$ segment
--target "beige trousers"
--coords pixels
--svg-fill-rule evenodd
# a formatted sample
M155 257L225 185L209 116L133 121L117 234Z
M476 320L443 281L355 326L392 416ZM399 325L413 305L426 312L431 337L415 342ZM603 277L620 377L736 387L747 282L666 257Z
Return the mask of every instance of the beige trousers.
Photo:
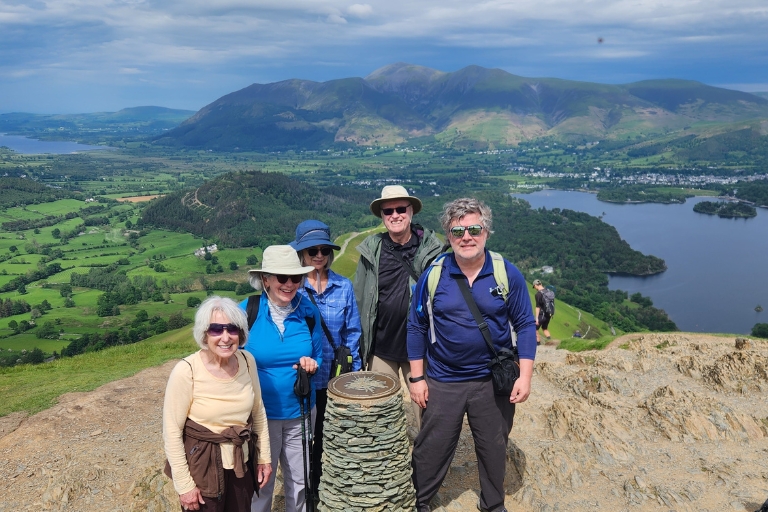
M408 436L414 440L421 428L421 420L422 410L416 403L411 401L408 385L411 374L409 362L399 362L382 359L376 356L372 356L368 366L369 371L378 372L390 375L396 379L400 379L401 385L404 391L404 397L405 411L408 428Z

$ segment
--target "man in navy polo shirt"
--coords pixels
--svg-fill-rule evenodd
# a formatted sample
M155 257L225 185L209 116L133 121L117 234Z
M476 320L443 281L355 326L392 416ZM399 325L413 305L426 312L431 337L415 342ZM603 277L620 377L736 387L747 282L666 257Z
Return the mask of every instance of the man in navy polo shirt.
M426 282L428 271L421 276L410 309L407 340L411 372L409 388L412 400L424 410L421 430L415 441L412 458L418 511L430 511L429 505L446 475L455 451L466 413L475 444L481 488L480 509L494 512L504 511L504 483L507 441L511 431L516 404L524 402L529 397L536 347L535 322L525 280L517 268L504 260L508 283L506 301L495 280L491 256L484 247L491 232L491 209L474 198L461 198L445 205L441 222L453 251L445 256L433 300L434 339L430 339L429 319L424 307L429 291ZM467 281L472 295L490 331L495 349L511 348L515 332L520 358L520 376L509 396L495 396L488 365L492 354L457 284L459 278Z

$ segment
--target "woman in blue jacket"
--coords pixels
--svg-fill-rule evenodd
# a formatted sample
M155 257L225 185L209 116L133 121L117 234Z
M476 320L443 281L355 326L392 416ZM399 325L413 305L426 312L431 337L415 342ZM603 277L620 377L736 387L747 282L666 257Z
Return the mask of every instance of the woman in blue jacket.
M311 430L307 433L306 418L302 418L299 398L293 393L298 364L312 376L322 363L322 333L319 310L306 298L296 293L302 287L307 273L315 269L310 266L302 266L295 250L289 246L269 246L264 251L261 269L250 270L250 283L257 291L262 290L258 315L249 332L248 342L244 348L255 357L268 424L271 451L272 467L276 469L278 461L282 469L287 512L304 511L306 506L304 453L308 446L302 446L302 437L309 442ZM252 512L267 512L271 511L276 470L269 481L253 499ZM311 407L314 408L314 389L311 395ZM247 300L239 306L246 311Z
M334 358L335 350L343 345L350 349L352 356L352 371L359 371L361 367L359 344L361 333L361 324L352 284L350 280L334 272L330 268L334 258L334 250L341 249L330 240L330 227L319 220L306 220L297 226L295 240L289 244L298 252L302 264L313 266L313 271L308 274L304 286L298 291L318 307L328 332L323 331L323 359L325 363L313 378L316 395L316 415L314 431L312 479L313 489L317 490L322 472L321 460L323 451L323 425L327 400L328 383L331 377L331 362ZM328 339L329 333L332 339Z

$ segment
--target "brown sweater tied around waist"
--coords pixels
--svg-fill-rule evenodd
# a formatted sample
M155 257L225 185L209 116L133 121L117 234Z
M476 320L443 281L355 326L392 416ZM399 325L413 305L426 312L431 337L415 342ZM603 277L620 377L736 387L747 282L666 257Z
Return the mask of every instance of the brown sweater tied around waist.
M253 418L249 416L246 426L230 426L218 434L188 418L185 423L183 437L185 452L190 473L195 483L204 497L219 497L224 488L224 470L222 462L220 443L233 443L234 473L239 478L243 478L248 470L244 455L243 444L248 443L249 451L249 461L257 460L257 450L254 436L251 431ZM170 464L166 463L165 474L172 478ZM250 471L253 472L253 464Z

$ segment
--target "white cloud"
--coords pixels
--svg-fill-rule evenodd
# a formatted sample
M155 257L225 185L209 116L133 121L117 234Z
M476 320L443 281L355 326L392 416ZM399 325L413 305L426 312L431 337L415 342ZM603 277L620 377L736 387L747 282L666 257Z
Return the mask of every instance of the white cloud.
M728 68L728 82L765 82L768 12L767 0L485 0L370 0L350 4L348 0L97 0L0 0L0 75L20 81L32 75L44 76L53 88L58 80L137 81L139 77L151 83L193 82L192 78L202 76L204 82L230 80L239 87L265 76L272 78L313 77L310 70L337 68L335 76L362 76L379 66L400 60L418 60L420 64L449 70L471 64L536 71L538 75L558 76L570 65L575 75L586 64L605 67L607 74L618 65L635 66L639 60L669 66L668 76L683 70L682 64L707 71ZM649 71L635 70L640 78ZM0 102L4 90L0 82Z
M347 20L343 17L337 14L329 14L327 18L327 22L334 24L346 24Z
M370 16L373 12L373 7L369 4L353 4L347 8L347 12L352 16L360 18L366 18Z

